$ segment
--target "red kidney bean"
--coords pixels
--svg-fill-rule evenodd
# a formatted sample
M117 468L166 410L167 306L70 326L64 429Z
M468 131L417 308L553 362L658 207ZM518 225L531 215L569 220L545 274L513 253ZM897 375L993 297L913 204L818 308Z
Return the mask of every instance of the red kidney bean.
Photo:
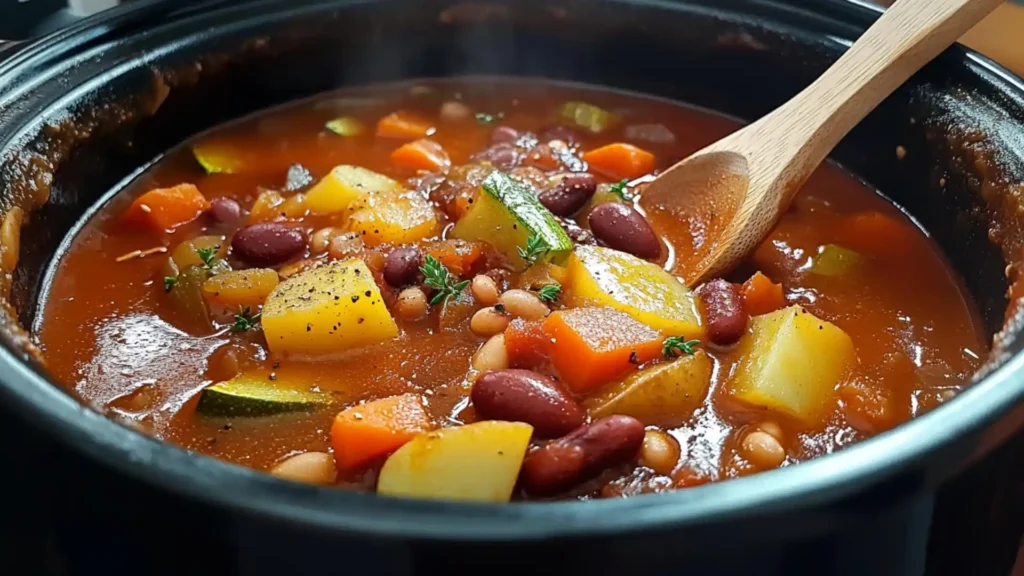
M597 186L596 180L592 175L584 173L574 173L566 176L555 186L539 194L538 200L555 215L566 217L571 216L581 209L594 194Z
M217 222L226 224L236 222L241 216L242 210L237 201L229 198L218 198L211 201L209 213L212 219Z
M574 243L581 245L596 245L597 242L593 234L589 231L579 227L572 219L563 218L558 220L563 229Z
M479 161L487 161L497 167L506 169L515 167L521 162L522 158L514 145L506 143L501 143L490 147L474 155L472 160Z
M499 126L494 129L491 135L491 139L492 143L514 143L519 139L520 135L518 131L513 128L506 126Z
M422 255L415 247L404 247L393 250L385 259L383 273L384 280L391 286L398 288L417 283L421 275L419 268L422 264Z
M704 318L707 325L707 332L709 340L716 345L727 346L736 343L746 332L749 316L744 307L742 296L737 286L722 279L715 279L702 285L696 292L700 300Z
M643 424L635 418L619 415L612 415L595 421L589 425L578 429L565 437L551 442L529 453L523 463L520 478L525 489L532 494L551 495L564 491L581 482L597 475L606 468L635 459L643 443L645 432Z
M471 399L478 415L486 419L524 422L533 426L537 436L543 438L559 437L569 433L583 425L586 417L585 412L559 383L548 377L529 370L509 369L486 373L478 378L471 391Z
M631 206L617 202L602 203L592 210L589 219L591 230L597 239L606 246L646 259L655 259L661 254L661 243L645 218Z
M305 247L305 238L299 230L287 227L279 223L259 223L240 229L232 239L232 246L233 254L250 264L261 266L273 266L282 264L301 253Z

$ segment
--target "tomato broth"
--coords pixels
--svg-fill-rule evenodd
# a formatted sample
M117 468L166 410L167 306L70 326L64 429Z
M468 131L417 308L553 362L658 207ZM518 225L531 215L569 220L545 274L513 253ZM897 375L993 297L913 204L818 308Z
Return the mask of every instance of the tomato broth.
M643 95L543 81L467 79L423 81L340 91L268 111L214 129L169 152L89 217L53 271L38 338L53 378L112 417L189 450L297 480L413 497L485 500L608 497L676 489L799 463L884 431L953 398L988 351L975 306L933 241L892 203L832 163L818 169L770 236L737 271L692 290L683 286L685 255L697 251L715 225L644 197L644 185L663 169L739 127L735 120Z

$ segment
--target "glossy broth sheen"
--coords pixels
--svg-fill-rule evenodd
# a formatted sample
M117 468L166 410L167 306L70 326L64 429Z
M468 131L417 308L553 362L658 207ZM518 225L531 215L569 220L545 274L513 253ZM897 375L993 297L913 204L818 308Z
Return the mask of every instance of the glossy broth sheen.
M57 265L38 336L51 373L60 382L119 419L184 448L266 471L286 457L308 451L329 451L331 421L340 410L355 403L410 392L422 394L431 417L439 427L456 426L476 419L468 399L470 359L482 342L463 322L450 331L439 327L436 309L424 322L398 322L402 336L334 359L309 362L272 357L258 332L237 333L191 326L167 298L161 284L166 253L117 261L119 256L160 246L170 248L209 229L230 236L234 229L217 229L203 216L166 234L125 222L122 216L134 198L153 188L193 182L208 199L230 197L248 211L262 188L282 190L289 165L306 166L316 182L338 164L355 164L422 189L423 174L393 164L389 155L402 142L374 136L376 120L398 109L414 112L437 127L431 138L445 149L456 167L491 145L491 132L500 125L540 135L553 125L553 114L564 101L584 101L621 114L625 124L598 135L577 131L578 149L586 151L614 141L628 141L654 154L660 170L737 128L733 121L702 111L636 95L547 83L488 79L387 86L327 95L221 127L198 139L230 147L246 166L236 174L205 174L187 146L169 153L91 217ZM956 394L987 351L974 306L934 244L893 205L835 166L825 165L814 175L771 236L744 267L726 279L740 284L758 270L784 287L786 300L841 328L853 339L859 363L845 378L830 418L810 428L776 417L789 465L842 447L912 418ZM760 470L739 449L743 436L766 418L763 412L731 402L722 389L737 360L735 350L707 349L716 367L706 402L683 425L667 430L682 448L672 473L658 473L633 461L610 469L562 494L577 497L629 494L691 485ZM300 377L333 394L334 403L322 411L257 418L210 418L194 412L202 388L232 377L239 367L285 381ZM700 244L700 227L644 200L640 180L638 205L669 248L660 258L678 277L686 274L674 264ZM808 273L823 245L844 244L860 253L860 265L838 277ZM878 212L898 224L898 245L850 225L855 215ZM626 139L626 126L660 124L674 135L674 143ZM358 136L342 137L323 129L326 121L339 116L357 117L370 129ZM340 483L373 490L379 462L342 473ZM458 99L479 115L466 123L439 120L441 103ZM305 216L302 226L308 233L336 223L326 216ZM395 291L384 287L384 300L393 307Z

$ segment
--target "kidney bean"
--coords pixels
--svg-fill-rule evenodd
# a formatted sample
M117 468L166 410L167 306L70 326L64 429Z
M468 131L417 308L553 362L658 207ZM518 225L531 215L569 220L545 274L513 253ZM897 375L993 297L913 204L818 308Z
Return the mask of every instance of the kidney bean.
M234 236L232 240L232 249L234 254L248 263L259 266L273 266L282 264L301 253L305 247L305 238L299 230L287 227L279 223L258 223L241 229Z
M537 436L544 438L558 437L567 434L583 425L585 421L585 412L559 383L548 377L529 370L509 369L484 374L475 383L471 391L471 398L478 415L486 419L491 419L524 422L533 426Z
M748 314L744 308L742 296L738 288L733 284L721 279L715 279L704 284L697 290L702 306L703 315L707 325L707 331L709 340L716 345L725 346L733 344L739 340L746 331L749 318Z
M566 217L571 216L581 209L596 191L597 183L592 175L584 173L575 173L566 176L554 187L541 193L537 198L546 208L556 215Z
M506 126L499 126L494 129L491 135L491 139L492 143L515 143L519 138L519 132L513 128Z
M417 282L421 275L419 268L422 264L422 255L415 247L404 247L393 250L386 258L384 262L383 277L389 285L400 288Z
M661 254L661 243L645 218L631 206L617 202L602 203L592 210L589 219L591 230L597 239L608 247L625 252L644 259L655 259Z
M558 219L561 226L573 242L580 245L596 245L597 241L591 232L580 227L572 219Z
M242 210L238 202L229 198L218 198L211 201L209 212L210 216L215 222L226 224L236 222L241 216Z
M499 143L478 153L473 156L473 160L478 161L487 161L497 167L506 169L515 167L520 163L521 159L520 155L514 145L506 143Z
M595 476L605 469L636 458L645 437L644 425L639 421L629 416L613 415L598 420L562 438L551 442L531 452L524 460L520 476L523 486L528 492L539 495L551 495L566 490L579 483Z

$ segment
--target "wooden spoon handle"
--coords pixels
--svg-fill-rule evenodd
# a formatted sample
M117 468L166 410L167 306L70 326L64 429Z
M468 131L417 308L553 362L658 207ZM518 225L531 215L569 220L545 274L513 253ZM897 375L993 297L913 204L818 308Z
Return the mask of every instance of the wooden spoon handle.
M809 174L853 127L913 74L939 54L1001 3L1001 0L899 0L822 76L790 101L758 122L775 135L785 134L784 142L764 143L777 153L790 154L790 159L779 163L798 187Z

